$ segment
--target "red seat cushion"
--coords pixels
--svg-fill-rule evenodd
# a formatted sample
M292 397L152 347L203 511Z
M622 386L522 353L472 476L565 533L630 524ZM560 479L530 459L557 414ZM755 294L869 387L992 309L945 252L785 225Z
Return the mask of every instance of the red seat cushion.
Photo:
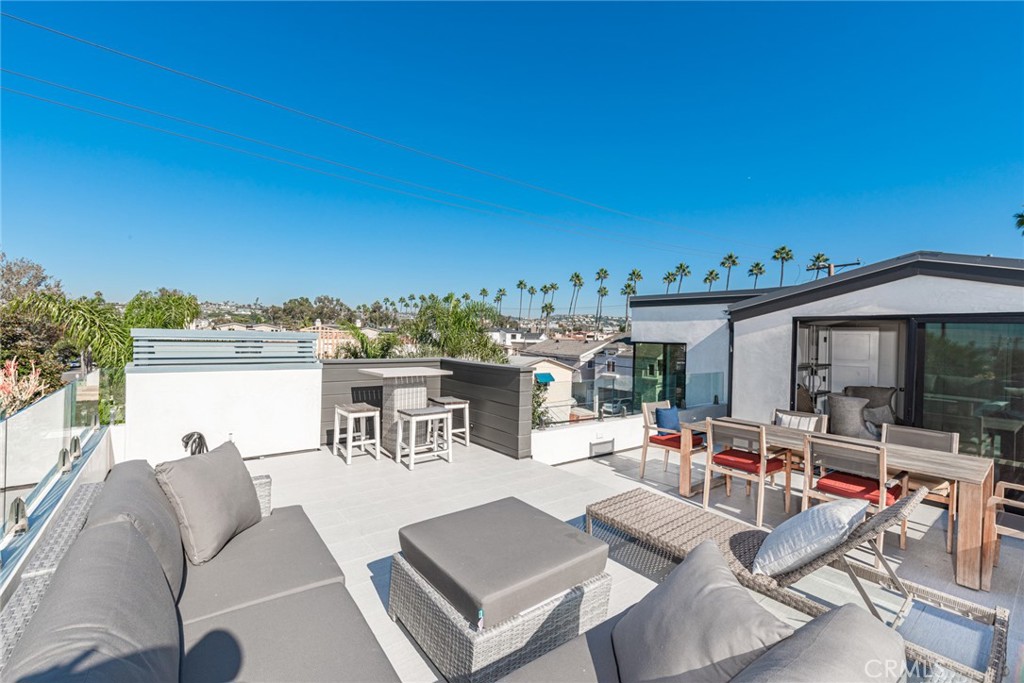
M832 472L817 480L814 487L820 492L845 498L863 499L877 505L879 501L879 482L869 478L842 472ZM901 485L896 485L886 490L885 506L889 506L895 503L902 493Z
M713 463L720 466L735 469L754 474L759 471L760 463L760 456L756 453L730 448L714 455L712 459ZM779 458L767 460L765 473L770 474L784 468L784 461Z
M656 445L679 450L681 449L681 436L677 434L662 435L664 436L652 435L649 439L650 443ZM703 438L697 434L692 437L692 444L695 449L703 444Z

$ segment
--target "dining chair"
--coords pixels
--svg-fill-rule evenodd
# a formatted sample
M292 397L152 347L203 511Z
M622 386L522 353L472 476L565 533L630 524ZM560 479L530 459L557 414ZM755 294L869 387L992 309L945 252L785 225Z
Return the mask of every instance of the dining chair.
M882 423L881 442L909 446L957 454L959 443L959 434L954 432L946 432L893 424ZM908 493L924 487L930 490L925 500L943 503L948 509L947 522L946 545L947 553L952 553L954 528L956 520L957 492L956 481L915 474L911 472L908 479ZM901 546L905 548L905 539Z
M696 450L701 451L704 445L704 439L690 430L675 429L657 424L657 409L667 410L673 408L669 401L664 401L642 403L642 410L644 421L644 435L639 474L640 480L644 477L647 455L649 447L660 448L664 451L663 462L664 468L667 472L670 451L680 455L680 481L683 482L684 450L688 448L691 454ZM692 485L685 491L680 491L681 496L688 497L692 495ZM685 441L686 437L690 437L690 444Z
M766 479L772 474L785 468L783 460L772 455L766 447L765 426L751 426L717 420L708 419L706 428L708 455L703 494L703 509L709 508L711 484L715 471L725 476L727 496L731 496L731 480L734 476L747 481L747 495L751 490L751 484L756 482L758 486L756 509L756 526L762 527L765 487Z
M838 499L853 499L868 500L870 512L878 512L893 504L906 493L908 475L903 471L893 478L889 476L886 464L886 448L884 444L872 445L855 444L822 436L806 435L804 441L804 455L805 481L802 510L808 510L812 500L827 502ZM906 525L905 519L901 525L901 547L905 547ZM815 477L816 469L820 470L823 476ZM877 544L882 547L881 535Z
M779 409L775 409L772 418L772 423L777 426L821 433L827 433L828 416L821 414ZM791 497L792 471L804 471L802 449L796 449L784 447L769 447L769 450L777 456L783 458L785 465L785 513L789 513L791 509L790 501Z
M1001 481L996 484L995 495L989 498L986 513L986 524L993 524L996 532L994 564L998 565L1000 550L1000 537L1004 535L1024 540L1024 501L1008 498L1005 491L1009 490L1024 493L1024 485ZM1005 511L1006 506L1015 508L1018 512Z

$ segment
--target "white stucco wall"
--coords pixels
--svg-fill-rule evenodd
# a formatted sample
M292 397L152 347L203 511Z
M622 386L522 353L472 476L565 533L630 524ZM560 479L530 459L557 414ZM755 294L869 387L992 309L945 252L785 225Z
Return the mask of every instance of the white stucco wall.
M640 306L632 309L633 315L631 338L632 342L671 343L686 343L686 375L705 373L722 373L722 394L719 398L722 403L728 402L729 336L727 305L720 303L688 306L673 305L661 306Z
M950 314L1024 312L1024 288L1020 287L920 275L840 295L744 320L734 322L733 395L732 402L732 416L768 421L774 408L788 407L790 398L792 347L792 322L794 317Z
M126 399L125 444L123 451L115 454L121 459L146 459L153 463L184 457L181 437L194 430L203 433L211 449L231 438L245 457L313 449L318 449L322 390L322 365L303 368L283 368L138 371L130 369L126 372Z
M601 421L578 422L542 430L534 430L531 435L531 446L532 458L537 461L552 465L588 458L590 454L590 443L614 439L614 448L616 452L635 448L642 446L643 430L643 420L641 415L622 418L611 418Z

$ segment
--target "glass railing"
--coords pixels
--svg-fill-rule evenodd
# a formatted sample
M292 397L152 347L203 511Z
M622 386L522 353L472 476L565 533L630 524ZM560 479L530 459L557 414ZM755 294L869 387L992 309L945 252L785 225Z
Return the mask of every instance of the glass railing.
M18 498L24 500L29 513L34 504L42 498L62 472L68 470L98 423L98 413L100 373L95 371L84 376L28 406L0 420L0 502L3 515L3 533L7 534L11 520L11 505Z
M570 423L621 418L639 414L644 401L657 401L660 397L655 393L638 396L633 392L632 376L605 373L596 379L576 382L561 380L535 384L535 404L533 412L533 429L541 428ZM686 374L685 398L677 402L680 409L698 409L726 403L724 372Z

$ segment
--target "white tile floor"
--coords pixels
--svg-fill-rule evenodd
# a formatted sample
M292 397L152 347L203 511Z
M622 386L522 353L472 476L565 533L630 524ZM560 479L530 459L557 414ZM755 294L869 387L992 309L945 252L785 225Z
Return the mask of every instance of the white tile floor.
M675 497L679 466L673 462L665 472L659 458L649 464L644 482L638 483L638 451L553 467L529 460L517 461L475 445L470 448L456 446L454 463L425 462L411 472L386 458L378 462L367 456L356 456L351 467L325 450L248 461L251 472L273 476L273 506L302 505L345 573L347 585L402 681L435 681L439 676L401 627L389 620L386 610L391 555L398 550L398 529L406 524L513 495L563 520L579 520L588 504L644 484ZM951 558L944 551L944 510L924 506L914 515L907 552L900 553L897 542L886 543L886 552L906 578L988 605L999 604L1019 612L1024 609L1024 546L1006 541L991 593L979 593L954 585ZM614 559L607 567L613 578L610 613L614 614L637 602L656 584ZM844 574L825 568L797 584L796 588L833 603L859 600ZM718 511L752 522L754 497L746 498L741 485L727 499L721 486L713 490L712 503ZM1009 680L1022 681L1021 664L1024 659L1024 629L1018 616L1012 621ZM769 490L765 502L765 524L770 526L784 519L781 486ZM766 606L797 622L806 619L768 600ZM962 646L965 638L945 624L944 636Z

